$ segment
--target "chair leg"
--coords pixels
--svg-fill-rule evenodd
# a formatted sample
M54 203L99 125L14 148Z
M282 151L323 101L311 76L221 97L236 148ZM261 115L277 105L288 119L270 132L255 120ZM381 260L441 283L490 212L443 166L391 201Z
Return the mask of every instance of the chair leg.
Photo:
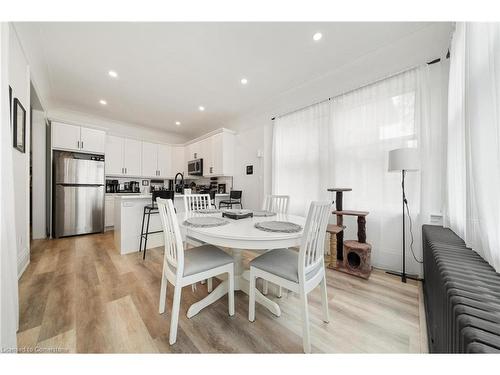
M146 212L146 207L144 207L143 211L143 215L141 229L140 243L139 252L143 251L142 250L142 245L144 230L144 224Z
M146 228L145 238L144 245L143 260L145 259L147 247L147 242L149 230L149 226L151 213L150 211L148 214L148 216Z
M234 290L234 264L231 268L230 272L228 272L228 280L229 284L228 297L229 315L234 317L235 313L235 309ZM211 279L210 277L210 285L211 283L212 277Z
M162 274L161 288L160 291L159 311L160 314L163 314L165 311L166 300L167 292L167 288L168 282L164 274Z
M309 323L308 308L307 295L303 289L300 292L300 299L302 314L302 322L303 344L303 349L305 353L310 353L311 350Z
M266 295L268 294L268 282L267 280L263 280L263 294Z
M209 278L207 281L207 290L209 293L212 292L213 288L212 282L212 278Z
M256 282L256 278L254 272L254 268L250 266L249 292L249 313L248 317L249 321L254 322L255 320L255 296Z
M180 303L182 288L180 285L175 285L174 289L174 293L171 319L169 339L169 344L171 345L175 344L177 337L178 318L179 318Z
M321 284L322 304L323 316L323 320L325 323L329 323L329 314L328 303L327 290L326 279L326 275L324 275Z

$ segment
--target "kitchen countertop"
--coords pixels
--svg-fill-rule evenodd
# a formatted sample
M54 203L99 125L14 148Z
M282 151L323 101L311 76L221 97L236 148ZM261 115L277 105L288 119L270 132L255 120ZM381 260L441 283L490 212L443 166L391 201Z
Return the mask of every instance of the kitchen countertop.
M113 196L117 198L122 200L135 199L151 199L152 194L136 193L130 193L123 195L119 193L112 193L110 194L106 194L109 196ZM217 194L214 196L219 197L225 197L229 196L229 192L224 194ZM174 198L183 198L185 194L175 194Z

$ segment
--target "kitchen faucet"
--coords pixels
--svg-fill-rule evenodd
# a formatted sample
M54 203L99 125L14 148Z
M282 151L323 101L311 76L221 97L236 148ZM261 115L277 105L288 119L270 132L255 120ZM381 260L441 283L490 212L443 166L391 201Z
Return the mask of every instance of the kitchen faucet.
M182 189L184 185L184 177L182 173L178 172L175 176L174 181L174 187L176 192L181 193L182 193ZM179 189L177 189L177 179L180 174L181 181L181 185Z

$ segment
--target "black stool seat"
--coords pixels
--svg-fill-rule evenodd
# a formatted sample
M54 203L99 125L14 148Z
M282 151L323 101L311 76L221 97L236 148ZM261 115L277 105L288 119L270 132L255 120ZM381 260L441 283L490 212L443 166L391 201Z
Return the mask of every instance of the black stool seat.
M156 203L156 198L169 199L174 200L175 191L169 190L167 191L152 191L152 203L144 206L142 222L141 228L140 243L139 252L143 251L142 247L143 239L144 241L144 246L143 259L145 259L147 247L147 243L148 235L163 232L163 230L161 230L150 232L149 229L150 215L159 213L157 204ZM147 216L146 229L144 232L144 225L146 216Z

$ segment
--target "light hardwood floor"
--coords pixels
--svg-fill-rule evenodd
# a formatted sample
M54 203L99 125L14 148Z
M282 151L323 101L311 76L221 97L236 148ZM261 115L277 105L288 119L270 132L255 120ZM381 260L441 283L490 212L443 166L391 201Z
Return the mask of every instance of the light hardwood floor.
M96 353L130 352L221 353L302 353L301 325L298 296L286 292L281 299L275 298L282 308L282 316L277 318L264 308L256 307L256 322L247 321L248 297L240 292L236 292L236 316L229 317L227 311L227 298L223 298L191 319L186 318L187 307L207 294L206 286L198 284L194 293L189 286L183 289L177 344L169 347L168 338L172 293L168 293L167 312L160 316L158 306L163 248L158 248L148 251L146 261L137 253L121 256L113 246L113 232L52 240L32 241L31 262L20 280L20 324L18 338L18 348L56 349L61 352ZM375 270L368 281L327 269L330 324L322 323L320 292L319 287L309 295L311 333L313 352L335 353L342 352L427 352L425 323L421 287L414 283L405 284L379 270ZM249 251L246 255L247 260L254 256ZM270 288L270 295L274 296L274 290Z

